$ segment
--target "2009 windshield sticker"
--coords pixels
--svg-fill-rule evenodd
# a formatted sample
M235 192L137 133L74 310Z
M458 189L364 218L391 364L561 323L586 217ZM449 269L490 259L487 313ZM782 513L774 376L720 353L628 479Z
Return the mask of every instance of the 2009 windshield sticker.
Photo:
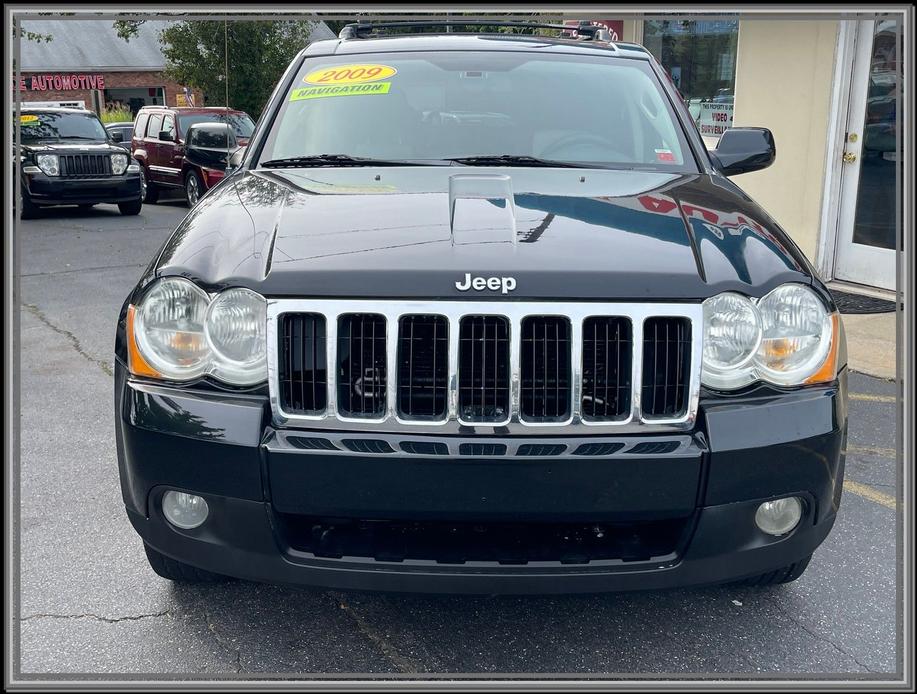
M380 82L376 83L361 84L318 86L299 88L294 89L290 95L290 101L320 98L344 96L385 94L389 93L391 82Z
M314 70L307 74L303 79L303 83L317 85L331 85L358 84L376 82L392 77L397 73L396 69L390 66L375 64L348 64Z
M31 114L24 114L20 116L20 124L25 125L34 125L39 123L39 119L37 115Z

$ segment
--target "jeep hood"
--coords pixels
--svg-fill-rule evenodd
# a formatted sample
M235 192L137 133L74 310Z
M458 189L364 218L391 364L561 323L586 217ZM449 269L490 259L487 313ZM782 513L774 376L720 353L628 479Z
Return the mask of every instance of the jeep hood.
M804 257L771 218L727 179L702 175L635 171L448 166L444 167L320 168L238 172L213 189L188 215L165 245L154 269L157 274L183 274L211 288L245 285L267 296L392 297L507 299L500 289L460 290L455 286L469 273L476 277L513 277L512 299L692 300L730 289L758 295L785 281L811 282L812 271Z

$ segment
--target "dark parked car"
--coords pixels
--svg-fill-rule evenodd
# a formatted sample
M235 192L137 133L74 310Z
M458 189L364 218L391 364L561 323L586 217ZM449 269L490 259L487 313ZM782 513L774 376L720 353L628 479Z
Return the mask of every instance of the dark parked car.
M131 140L134 124L131 120L131 122L117 122L105 124L105 127L113 142L130 152L131 146Z
M82 109L48 107L44 108L23 108L19 117L21 218L34 218L44 206L75 205L86 207L101 203L116 203L123 215L137 215L142 207L141 172L128 153L114 143L94 112Z
M209 187L198 170L186 160L186 138L189 127L199 123L221 123L229 125L238 144L246 145L254 129L254 121L243 111L214 107L201 108L181 107L147 106L140 109L135 119L131 145L132 155L140 162L145 181L145 202L155 203L163 189L183 189L188 199L191 195L187 188L197 186L196 196L200 194L200 182Z
M316 42L301 51L280 81L247 148L224 179L183 219L124 303L117 327L114 389L119 464L126 511L157 574L180 582L234 577L345 588L483 593L543 593L643 589L734 581L773 585L798 578L834 524L842 493L847 415L847 358L842 325L831 295L786 232L727 177L767 167L776 157L772 135L762 128L730 128L709 153L677 93L649 52L637 45L607 42L582 27L574 39L517 34L386 35L386 24L346 26L339 40Z
M192 125L188 130L183 168L186 172L185 177L185 191L187 204L193 207L203 194L223 179L232 156L241 146L231 126L227 124L206 122Z

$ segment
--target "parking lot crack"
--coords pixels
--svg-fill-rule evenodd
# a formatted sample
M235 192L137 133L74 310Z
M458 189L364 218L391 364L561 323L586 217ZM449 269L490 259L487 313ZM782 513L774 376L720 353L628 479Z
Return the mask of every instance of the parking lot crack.
M37 306L23 302L22 306L40 321L50 329L66 338L77 353L91 363L96 365L109 376L113 376L113 370L111 365L106 361L97 359L91 355L85 350L77 337L71 332L53 324L41 310Z
M336 596L339 608L345 611L355 624L360 633L377 646L387 660L393 664L400 672L414 674L426 671L423 667L412 659L402 654L388 639L365 620L361 614L345 601L341 595L331 594Z
M230 660L236 674L247 672L241 662L241 648L239 648L227 640L218 630L215 621L211 617L208 611L204 608L203 613L208 631L214 641L220 649L230 654Z
M829 638L818 633L812 629L796 616L785 609L778 601L767 598L778 610L792 621L797 626L814 638L828 644L845 657L849 658L869 673L874 673L878 672L861 662L857 657L840 646Z
M134 621L151 618L155 618L169 616L171 612L167 611L112 617L105 616L92 613L70 614L42 613L37 613L26 616L20 618L19 622L24 622L39 619L91 619L107 623L117 623L125 621Z

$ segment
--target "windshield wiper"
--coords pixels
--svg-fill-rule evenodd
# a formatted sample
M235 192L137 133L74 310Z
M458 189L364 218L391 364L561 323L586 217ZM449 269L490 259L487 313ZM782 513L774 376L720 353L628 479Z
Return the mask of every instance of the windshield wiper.
M471 166L519 166L565 168L604 168L600 165L591 163L563 161L545 159L524 155L481 155L451 158L450 161Z
M64 136L59 136L58 139L73 139L90 140L103 141L105 140L104 136L103 138L89 136L71 135L66 135Z
M279 168L329 166L414 166L447 165L447 163L440 160L395 160L355 157L344 154L320 154L322 155L303 156L273 159L260 163L262 167Z

